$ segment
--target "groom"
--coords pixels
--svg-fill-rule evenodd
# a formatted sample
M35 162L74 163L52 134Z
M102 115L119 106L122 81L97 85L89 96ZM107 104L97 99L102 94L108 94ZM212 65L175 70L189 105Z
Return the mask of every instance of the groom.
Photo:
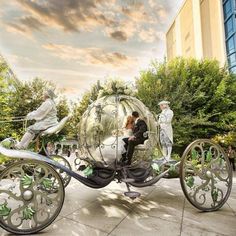
M133 131L133 136L132 136L128 138L124 138L123 140L125 143L125 148L127 152L122 155L123 156L122 161L129 165L131 164L131 162L135 147L136 146L140 144L143 144L144 142L148 137L146 137L145 139L144 134L148 129L147 130L147 125L145 121L139 118L139 114L137 111L133 111L132 113L132 117L133 117L135 121L135 125Z

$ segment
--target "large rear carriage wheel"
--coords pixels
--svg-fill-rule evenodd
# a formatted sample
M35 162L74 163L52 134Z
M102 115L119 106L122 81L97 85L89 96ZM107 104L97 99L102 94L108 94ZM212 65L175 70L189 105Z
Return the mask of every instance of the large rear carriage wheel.
M32 234L41 231L52 223L56 218L60 212L63 205L65 193L63 183L61 178L54 168L44 162L30 160L26 160L17 162L4 170L0 176L0 226L9 232L16 234Z
M219 145L215 143L210 140L204 139L196 140L187 147L182 157L180 167L180 180L183 191L186 197L191 204L195 207L202 211L213 211L217 210L223 206L226 202L230 194L232 186L232 172L229 161L223 149Z

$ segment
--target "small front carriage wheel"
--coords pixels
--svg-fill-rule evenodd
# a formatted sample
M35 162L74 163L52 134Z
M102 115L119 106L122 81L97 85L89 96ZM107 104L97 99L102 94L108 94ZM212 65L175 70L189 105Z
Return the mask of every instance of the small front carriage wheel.
M15 234L32 234L41 231L52 223L56 218L60 212L63 205L65 192L62 179L53 167L44 162L32 160L25 160L17 162L4 170L0 176L0 226L9 232Z
M192 205L200 210L205 211L213 211L217 210L223 206L226 202L230 194L232 186L232 172L229 161L222 147L215 143L210 140L204 139L196 140L187 147L182 157L180 167L180 180L183 191L185 195L188 200Z
M50 158L55 161L64 166L70 170L72 170L72 168L68 160L65 158L61 156L57 155L51 155ZM59 168L54 167L58 173L61 177L65 188L67 187L71 180L71 176L64 171Z

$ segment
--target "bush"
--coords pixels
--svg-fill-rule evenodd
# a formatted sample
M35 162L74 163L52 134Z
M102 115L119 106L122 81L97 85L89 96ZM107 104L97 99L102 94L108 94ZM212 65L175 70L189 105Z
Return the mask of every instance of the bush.
M176 59L160 64L153 62L149 69L142 71L140 77L136 82L138 92L137 93L138 98L144 102L154 113L160 113L158 102L162 100L169 100L175 115L173 121L175 149L176 153L181 153L186 146L195 139L200 138L212 138L219 134L224 135L235 130L236 126L236 80L234 75L229 74L225 68L220 68L218 62L213 60L206 60L200 61L193 59L176 58Z

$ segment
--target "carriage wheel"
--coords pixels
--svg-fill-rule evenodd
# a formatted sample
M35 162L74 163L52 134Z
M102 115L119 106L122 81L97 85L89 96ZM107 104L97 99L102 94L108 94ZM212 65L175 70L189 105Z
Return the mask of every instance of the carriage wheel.
M229 161L223 149L217 144L209 140L205 139L199 139L201 140L196 140L187 147L182 157L180 167L180 180L183 191L185 195L188 200L192 205L200 210L205 211L213 211L217 210L223 206L227 200L230 194L232 186L232 172Z
M57 155L51 155L50 158L55 161L66 167L71 170L72 170L72 168L69 162L64 157ZM67 187L71 180L71 176L67 174L67 173L62 170L58 168L55 168L57 172L58 172L61 177L63 181L64 187Z
M16 163L5 169L0 176L0 226L9 232L16 234L32 234L42 230L51 224L56 218L60 212L63 205L65 193L63 183L60 176L53 168L53 167L43 162L31 160L24 160Z

